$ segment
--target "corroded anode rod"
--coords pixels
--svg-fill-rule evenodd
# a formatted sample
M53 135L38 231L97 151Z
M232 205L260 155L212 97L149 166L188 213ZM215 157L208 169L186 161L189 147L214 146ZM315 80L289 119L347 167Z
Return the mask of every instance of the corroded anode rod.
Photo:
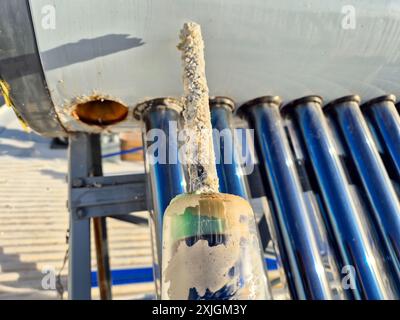
M184 95L185 93L184 102L185 107L183 112L184 122L184 129L186 133L185 155L189 173L189 192L210 193L218 193L218 186L219 186L215 163L215 156L213 146L211 119L209 105L209 92L206 79L205 71L204 44L201 33L201 29L199 25L193 22L189 22L184 24L180 34L180 38L181 42L178 46L182 53Z
M235 195L219 193L217 173L213 146L211 116L209 106L209 96L205 73L204 46L199 25L191 22L185 24L180 35L181 42L178 47L182 52L184 72L183 79L185 96L184 100L185 158L189 171L189 194L183 194L176 197L171 201L165 212L163 224L162 279L161 285L162 299L189 299L193 300L236 299L267 299L271 297L265 273L253 210L247 201Z

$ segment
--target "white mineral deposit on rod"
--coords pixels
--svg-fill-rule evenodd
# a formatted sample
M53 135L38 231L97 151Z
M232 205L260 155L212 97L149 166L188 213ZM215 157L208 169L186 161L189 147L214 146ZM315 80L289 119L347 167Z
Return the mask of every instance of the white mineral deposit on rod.
M206 79L205 71L204 48L204 44L201 33L201 29L199 25L193 22L184 23L180 36L181 41L178 47L182 52L183 76L184 92L185 96L184 101L185 107L183 112L185 132L190 132L186 138L186 163L188 163L190 192L211 193L217 193L219 184L216 170L212 136L212 132L211 119L209 107L209 92Z

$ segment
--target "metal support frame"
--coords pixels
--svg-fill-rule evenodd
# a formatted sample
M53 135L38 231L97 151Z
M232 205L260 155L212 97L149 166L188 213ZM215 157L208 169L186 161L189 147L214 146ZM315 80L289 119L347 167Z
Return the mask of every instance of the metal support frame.
M101 300L112 300L111 281L111 273L109 260L106 219L105 217L95 217L93 220L93 225L96 254L97 266L98 272L97 272L100 295ZM103 176L102 164L100 135L90 135L91 152L92 168L92 172L93 176Z
M123 217L132 212L147 210L147 206L145 200L146 174L133 174L129 175L104 177L95 177L77 178L72 183L72 196L70 199L70 206L73 210L73 214L80 218L88 218L112 216L124 220L130 220ZM143 223L138 216L134 219Z
M69 273L68 282L69 298L75 300L86 300L91 298L91 262L90 239L90 221L93 217L98 268L98 280L102 299L111 299L111 285L105 217L111 217L128 222L138 224L148 223L146 219L129 215L133 212L147 210L145 190L146 186L146 174L140 174L102 177L101 155L99 135L84 133L72 133L69 140L69 174L68 178L69 194L68 206L70 215L69 262Z

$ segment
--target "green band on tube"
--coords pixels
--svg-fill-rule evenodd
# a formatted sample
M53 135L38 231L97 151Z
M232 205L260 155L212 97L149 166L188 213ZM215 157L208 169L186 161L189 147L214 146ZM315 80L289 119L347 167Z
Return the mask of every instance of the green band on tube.
M225 223L222 219L214 217L206 216L202 216L198 214L198 207L187 207L182 215L177 215L173 217L172 226L172 233L174 241L198 235L203 235L222 234L225 229Z

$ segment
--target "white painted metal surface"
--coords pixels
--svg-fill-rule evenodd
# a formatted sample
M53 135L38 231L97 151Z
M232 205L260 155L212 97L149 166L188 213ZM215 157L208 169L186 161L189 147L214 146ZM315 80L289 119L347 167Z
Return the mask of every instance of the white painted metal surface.
M123 0L70 0L66 1L48 0L30 0L37 39L45 72L52 98L63 121L70 128L83 128L68 116L75 97L91 95L94 91L119 99L130 107L149 98L165 96L178 96L182 95L180 55L176 48L180 28L185 21L196 21L202 25L206 48L206 68L211 95L228 95L240 103L260 95L273 94L281 95L285 101L309 94L320 94L327 100L351 93L358 93L365 99L389 92L400 95L400 86L398 82L400 45L400 2L395 0L376 1L364 0L357 1L287 0L276 1L256 0L247 1L233 0L178 0L174 1L154 0L145 1ZM43 27L43 19L48 18L49 11L43 8L49 5L55 8L55 29ZM342 25L355 17L355 27Z

